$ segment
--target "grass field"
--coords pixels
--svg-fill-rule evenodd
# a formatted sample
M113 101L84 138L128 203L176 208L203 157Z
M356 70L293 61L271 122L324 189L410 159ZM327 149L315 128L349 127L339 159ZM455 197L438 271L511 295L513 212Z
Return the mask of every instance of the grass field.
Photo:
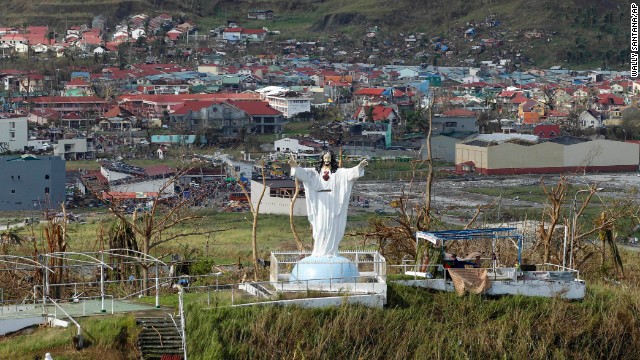
M251 237L252 215L248 213L229 213L204 210L201 213L205 218L172 230L177 231L198 229L204 231L228 229L211 235L188 236L168 243L153 250L153 255L165 255L173 253L177 253L187 259L198 256L205 256L213 259L218 263L228 263L237 262L239 258L244 262L249 262L251 258ZM295 245L289 223L289 216L279 215L259 215L258 240L259 257L266 258L272 250L294 249ZM112 216L105 213L94 212L84 215L87 224L75 223L70 223L67 228L69 240L69 246L76 251L96 251L100 249L98 237L101 227L107 235L109 228L114 221ZM295 217L295 224L302 241L307 244L311 244L310 226L306 217ZM375 215L350 215L348 219L350 224L347 230L360 228L368 223L368 219ZM343 243L346 248L363 245L359 239L346 238ZM33 228L37 239L43 239L42 225L38 225ZM19 230L20 235L27 236L31 235L31 227L25 227ZM30 252L28 245L23 251Z
M344 305L337 308L309 309L294 307L228 307L228 295L211 293L211 301L207 304L207 294L186 294L187 349L191 359L272 359L274 354L279 358L334 359L424 359L466 359L470 358L497 359L570 359L635 359L640 349L640 295L637 285L617 285L599 280L590 280L585 300L570 302L559 299L509 296L495 298L473 295L459 297L452 293L443 293L389 284L387 305L383 310ZM50 351L56 359L134 359L136 353L133 349L137 330L132 316L104 316L80 321L89 347L79 352L71 349L70 340L76 329L36 328L32 333L0 340L0 359L29 359ZM176 295L162 296L162 305L176 306ZM142 301L153 302L152 297Z

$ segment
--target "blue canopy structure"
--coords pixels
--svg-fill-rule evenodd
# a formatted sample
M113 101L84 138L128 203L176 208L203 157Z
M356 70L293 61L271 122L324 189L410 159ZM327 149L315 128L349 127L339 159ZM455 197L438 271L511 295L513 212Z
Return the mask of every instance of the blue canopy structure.
M480 229L452 230L425 232L416 232L416 248L418 248L418 243L420 239L426 240L436 245L440 244L444 252L445 242L457 240L461 241L468 240L472 240L491 239L495 244L495 240L504 238L517 239L518 257L518 264L522 261L521 256L523 235L515 230L517 228L484 228Z

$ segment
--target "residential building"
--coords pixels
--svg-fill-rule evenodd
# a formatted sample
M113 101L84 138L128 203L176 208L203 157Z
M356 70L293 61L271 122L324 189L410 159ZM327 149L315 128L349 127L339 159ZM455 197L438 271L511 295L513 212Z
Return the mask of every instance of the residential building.
M170 116L170 126L174 128L182 129L190 131L206 131L210 129L220 136L229 137L234 136L239 133L242 128L246 128L251 123L251 118L242 110L228 103L211 100L207 101L197 101L187 102L181 107L174 111Z
M38 212L44 209L57 209L65 198L65 182L66 171L65 160L54 156L37 157L32 155L23 155L21 156L6 156L0 157L0 177L3 185L0 189L0 210L5 211L25 210Z
M602 114L597 111L593 109L583 111L578 118L579 126L583 129L593 128L595 129L603 127L603 118Z
M463 133L476 133L480 130L477 121L476 114L471 111L465 110L450 110L440 114L436 114L432 119L433 134L448 134L456 132Z
M265 20L269 20L273 18L273 11L271 10L259 10L255 9L253 10L249 10L247 14L247 18L250 19Z
M76 138L72 139L60 139L55 143L53 145L53 152L54 156L58 156L67 160L94 159L95 157L95 148L93 138Z
M94 113L98 115L104 113L107 101L97 96L71 96L67 97L63 96L45 96L32 99L33 107L35 109L41 109L45 108L52 109L64 115L75 112L84 113Z
M236 101L228 100L227 103L245 112L251 119L250 127L253 133L281 133L283 130L283 126L287 123L284 118L283 113L271 107L267 102L259 101Z
M388 122L392 124L396 124L399 120L399 117L396 111L393 107L380 104L376 105L359 107L356 111L353 118L360 122Z
M257 90L263 99L267 101L271 107L283 113L285 118L289 118L293 117L297 114L311 111L311 104L312 98L297 92L289 91L289 89L280 87L274 87L272 86Z
M23 151L27 145L28 139L28 124L27 117L16 117L12 118L0 118L0 154L9 151Z

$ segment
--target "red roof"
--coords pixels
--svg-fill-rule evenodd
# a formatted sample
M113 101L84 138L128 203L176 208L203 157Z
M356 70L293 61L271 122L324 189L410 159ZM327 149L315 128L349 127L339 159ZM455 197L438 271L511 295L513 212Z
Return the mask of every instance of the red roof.
M245 30L241 27L237 27L233 28L227 28L222 31L224 32L231 33L231 32L235 33L237 32L242 33L243 30Z
M83 80L79 78L73 78L72 80L66 83L66 85L75 86L89 86L90 84Z
M266 33L266 30L262 29L245 29L241 32L244 34L262 34Z
M598 101L600 104L607 105L624 105L624 99L610 94L600 94L602 95L598 95Z
M529 99L524 96L520 94L512 98L512 103L515 104L519 104L524 103L529 100Z
M281 112L269 106L268 102L260 101L234 101L230 100L226 102L242 110L251 116L256 115L281 115Z
M145 172L148 176L154 176L168 174L172 174L176 171L175 170L165 165L152 165L154 166L149 166L144 168Z
M355 93L355 95L376 96L383 96L382 93L387 89L383 88L361 88L363 89L358 89ZM395 97L399 97L405 95L405 93L399 90L395 89L394 88L393 95Z
M95 96L71 96L67 97L61 96L45 96L32 99L33 103L49 104L50 103L106 103L105 99Z
M390 107L386 107L383 105L373 105L373 111L372 115L374 121L381 121L388 120L390 115L395 111ZM367 110L371 107L359 107L356 111L354 118L358 118L361 112L363 112L366 119Z
M64 116L63 115L63 119L68 120L76 120L85 119L79 115L80 114L73 112L75 113L70 113Z
M470 110L462 109L454 109L452 110L448 110L443 112L442 115L446 117L475 117L476 113Z
M540 138L552 138L560 136L560 126L556 124L542 123L536 125L533 131L533 135L537 135Z
M209 107L216 103L220 103L218 101L208 100L198 100L194 101L186 101L183 106L176 109L172 114L182 115L187 114L190 112L196 112L201 110L201 109Z
M485 82L473 82L471 83L463 84L462 87L470 88L471 87L491 87L491 85Z
M179 103L191 100L215 100L219 101L234 100L259 100L259 95L251 93L216 93L214 94L162 94L154 95L148 94L126 95L122 95L118 98L120 102L127 101L145 101L159 103Z
M537 124L540 120L540 115L536 112L524 112L523 115L523 123L526 124Z

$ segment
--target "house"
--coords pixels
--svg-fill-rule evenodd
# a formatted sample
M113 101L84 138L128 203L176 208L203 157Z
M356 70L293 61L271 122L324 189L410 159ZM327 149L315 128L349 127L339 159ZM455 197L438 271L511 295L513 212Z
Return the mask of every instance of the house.
M227 103L213 100L207 101L191 101L185 102L183 106L176 108L170 115L170 127L178 129L183 129L189 131L211 131L219 136L228 137L236 136L244 128L246 132L246 126L250 124L251 118L243 111Z
M393 107L377 104L379 105L363 106L359 107L356 111L353 117L356 120L360 122L388 122L392 124L396 124L399 120L399 117L396 111Z
M602 114L597 111L593 109L583 111L578 118L579 126L583 129L593 128L595 129L603 127L603 118Z
M280 133L283 131L283 127L286 123L283 113L271 107L268 102L260 101L238 101L228 100L227 103L245 112L251 119L250 127L252 133L258 133L262 134L269 133Z
M93 89L91 84L84 80L80 78L74 78L65 84L65 88L64 95L67 96L88 96L93 95Z
M54 156L43 156L24 155L20 156L8 156L0 157L0 175L3 185L0 189L0 210L5 211L40 211L44 209L56 209L65 200L66 167L64 159Z
M66 160L90 160L95 158L95 147L93 138L76 138L72 139L60 139L55 143L53 145L53 154Z
M604 120L604 125L613 126L620 125L621 121L621 111L625 104L624 99L620 97L616 96L612 94L599 94L595 100L593 105L595 109L603 114Z
M268 20L273 19L274 13L272 10L259 10L255 9L253 10L249 10L247 14L247 18L249 19L264 20Z
M558 124L546 123L541 123L536 125L532 133L537 136L541 139L548 139L557 137L561 135L560 131L560 127Z
M536 113L538 118L545 115L545 105L542 103L533 99L529 99L522 103L518 107L518 116L522 119L524 119L526 113Z
M250 41L264 41L267 35L267 31L263 29L248 29L240 27L232 27L224 29L223 34L223 39L229 42Z
M454 110L450 110L446 111L441 114L436 114L432 119L432 130L434 134L470 133L477 133L479 130L479 126L477 123L477 117L475 113L469 110L458 109Z

